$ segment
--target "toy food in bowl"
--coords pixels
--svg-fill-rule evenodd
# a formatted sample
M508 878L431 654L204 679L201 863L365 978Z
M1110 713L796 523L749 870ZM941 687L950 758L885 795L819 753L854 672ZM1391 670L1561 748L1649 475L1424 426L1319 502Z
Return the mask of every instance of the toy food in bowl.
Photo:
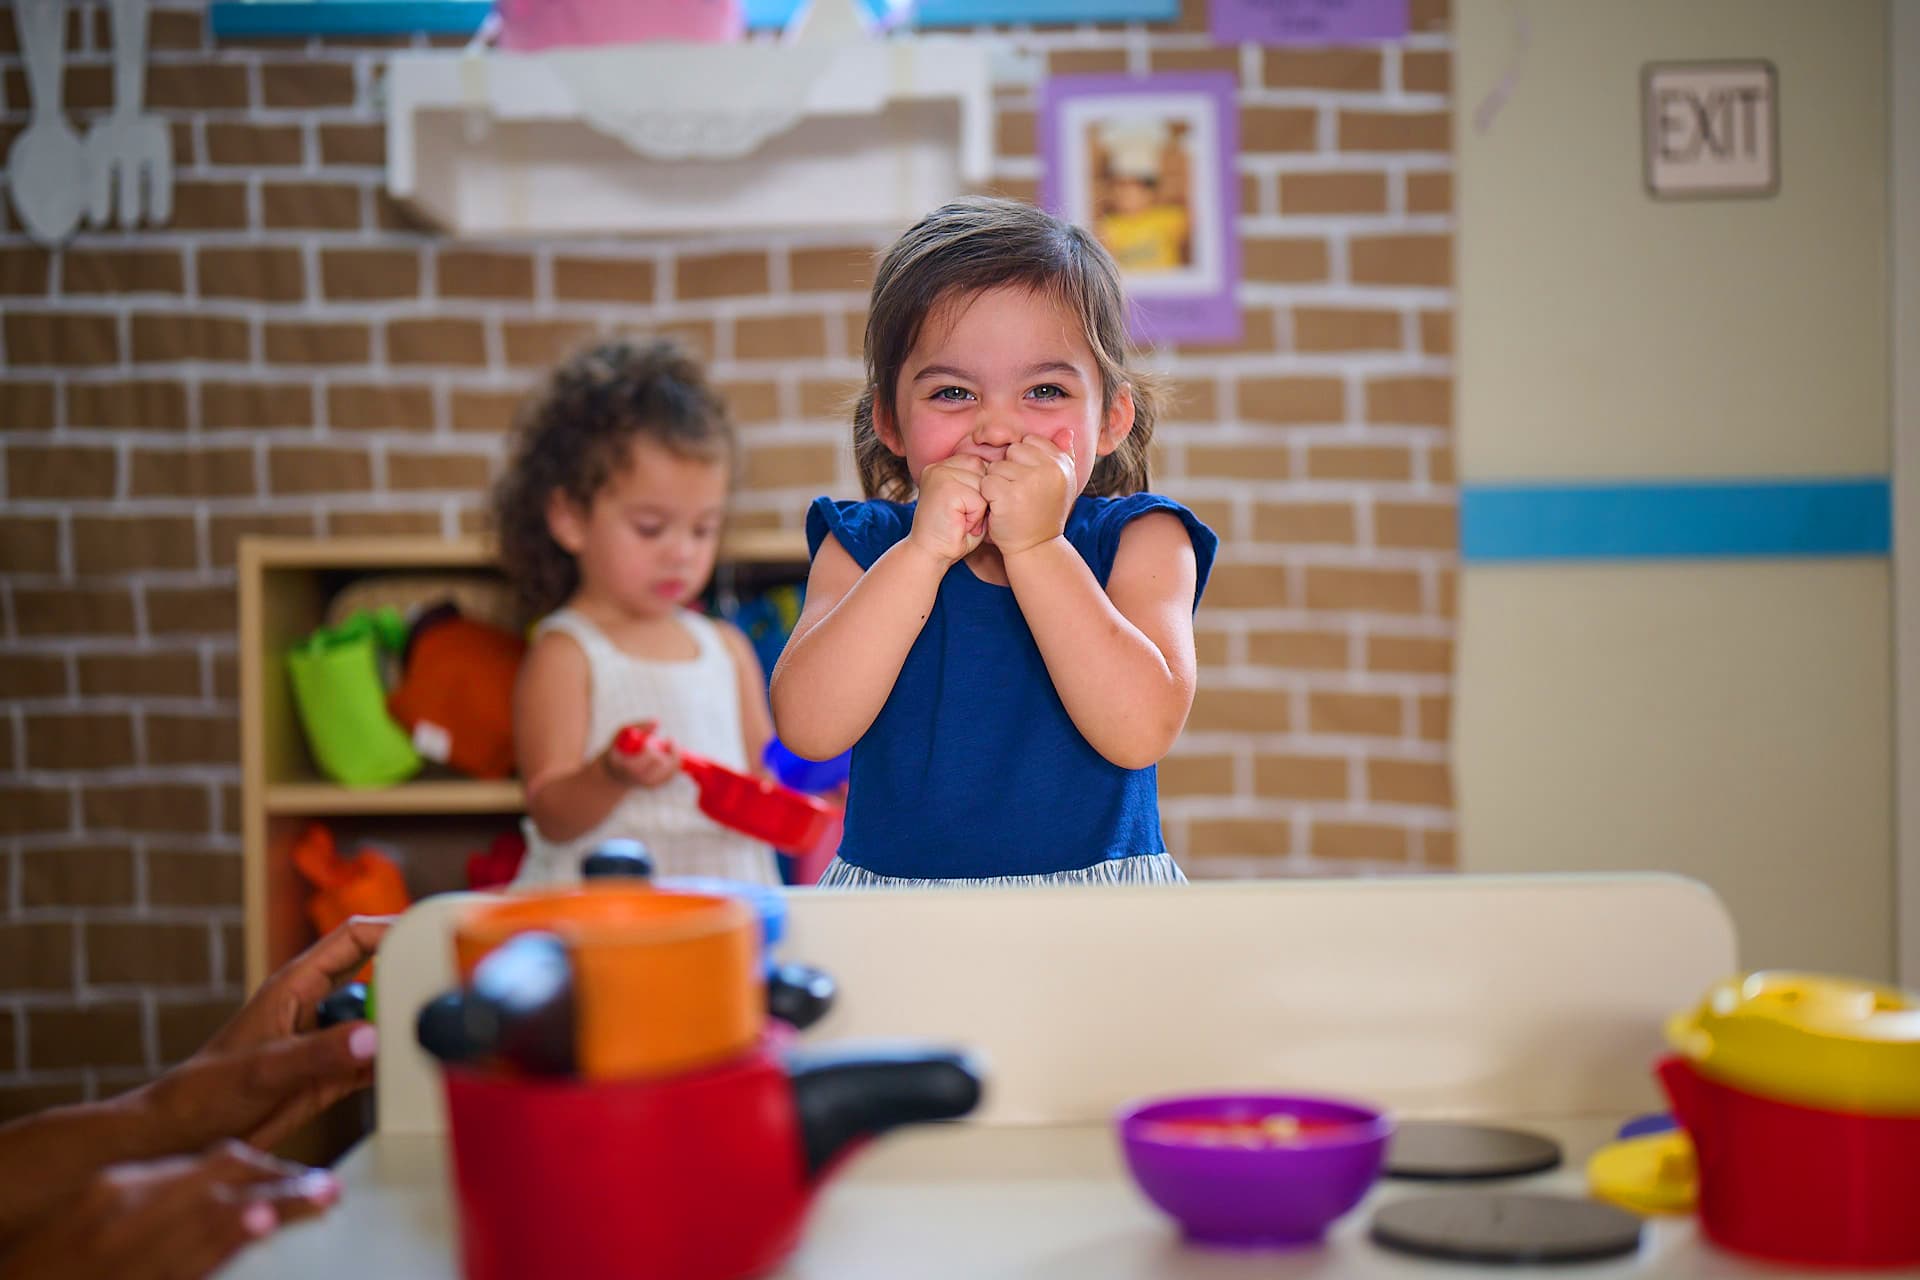
M1352 1102L1313 1096L1241 1094L1170 1098L1133 1105L1116 1118L1130 1174L1149 1199L1181 1225L1188 1239L1199 1243L1234 1246L1291 1246L1317 1243L1330 1225L1362 1200L1379 1174L1394 1123L1382 1111Z

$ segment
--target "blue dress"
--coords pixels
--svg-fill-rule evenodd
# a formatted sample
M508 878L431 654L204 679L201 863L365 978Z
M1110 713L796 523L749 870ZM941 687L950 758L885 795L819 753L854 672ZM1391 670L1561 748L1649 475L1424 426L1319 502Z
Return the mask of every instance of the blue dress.
M874 723L854 747L841 863L884 878L968 880L1059 875L1166 851L1159 818L1156 768L1126 770L1105 759L1081 735L1061 701L1011 588L983 582L961 561L943 577L935 604ZM1120 498L1077 498L1063 533L1105 588L1126 523L1152 511L1168 511L1183 521L1194 544L1197 570L1196 609L1217 549L1218 538L1188 508L1159 495L1138 494ZM809 548L815 555L829 532L864 571L910 532L915 506L882 501L840 502L820 497L806 517Z

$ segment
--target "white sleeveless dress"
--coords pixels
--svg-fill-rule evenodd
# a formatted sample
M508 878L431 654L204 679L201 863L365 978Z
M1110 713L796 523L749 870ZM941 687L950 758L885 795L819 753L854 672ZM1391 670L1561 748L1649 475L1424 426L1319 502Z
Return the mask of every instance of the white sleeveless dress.
M573 638L583 649L589 665L591 715L584 760L600 755L623 725L649 720L684 749L746 772L736 664L715 623L692 610L678 615L699 646L696 658L679 661L646 660L624 653L582 615L565 608L542 621L535 634L555 629ZM635 838L649 846L660 875L701 875L774 885L781 883L772 849L715 823L699 810L695 783L683 774L659 788L632 787L597 827L572 840L552 843L540 835L530 818L524 822L528 851L514 885L566 883L578 879L580 859L608 837Z

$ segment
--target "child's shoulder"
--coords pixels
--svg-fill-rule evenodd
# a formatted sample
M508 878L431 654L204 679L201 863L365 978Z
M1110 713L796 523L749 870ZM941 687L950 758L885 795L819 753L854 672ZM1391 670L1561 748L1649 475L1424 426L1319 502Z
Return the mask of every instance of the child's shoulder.
M814 499L807 513L806 530L810 555L816 555L829 533L863 570L911 531L914 506L878 499L853 501L837 500L825 496Z
M1161 494L1143 492L1115 497L1081 497L1076 503L1067 528L1068 539L1079 549L1104 587L1129 528L1138 528L1141 534L1158 539L1173 535L1176 525L1193 546L1200 584L1203 588L1218 546L1218 536L1189 507Z

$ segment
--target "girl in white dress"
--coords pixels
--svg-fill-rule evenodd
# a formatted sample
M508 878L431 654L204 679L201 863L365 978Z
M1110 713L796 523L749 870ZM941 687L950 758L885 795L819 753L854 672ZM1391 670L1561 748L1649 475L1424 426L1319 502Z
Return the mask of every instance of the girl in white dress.
M670 342L605 341L562 363L521 413L510 466L494 498L501 559L529 618L540 618L515 691L515 747L527 798L527 855L515 884L563 882L577 876L581 856L611 836L637 838L650 847L662 875L705 875L778 885L777 863L770 848L721 827L699 811L695 786L678 768L681 747L746 772L772 734L762 670L745 635L698 612L696 603L715 566L735 448L727 411L694 359ZM657 740L636 756L615 751L612 741L622 725L651 723Z

